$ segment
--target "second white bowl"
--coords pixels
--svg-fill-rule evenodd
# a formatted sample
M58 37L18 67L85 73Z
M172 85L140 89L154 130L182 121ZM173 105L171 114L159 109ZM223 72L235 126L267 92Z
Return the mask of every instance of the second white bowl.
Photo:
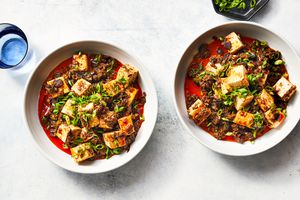
M125 164L135 157L143 148L145 146L151 135L156 121L158 105L156 91L152 81L141 62L140 62L132 56L116 46L102 42L94 41L82 41L66 45L56 50L42 60L38 66L31 75L26 85L24 101L24 116L27 126L32 137L40 150L47 158L61 167L74 172L85 173L99 173L109 171L119 167ZM114 156L107 160L97 160L79 165L67 154L56 147L49 139L43 129L39 121L38 112L38 103L39 93L43 83L46 79L49 73L60 63L73 55L73 53L79 50L88 53L102 53L113 57L124 63L131 64L139 69L139 81L142 91L146 92L146 103L144 107L144 113L145 119L137 135L136 139L131 146L129 152L125 152L118 156Z
M200 35L187 49L183 55L178 65L175 76L174 83L174 101L177 113L182 123L191 134L201 143L214 151L224 154L236 156L242 156L256 154L264 151L274 146L283 140L291 132L298 122L300 117L300 102L299 91L297 91L295 95L289 103L287 109L287 117L281 125L281 126L271 130L266 134L256 140L254 144L247 142L243 144L232 142L218 140L200 128L191 120L188 117L185 101L184 92L184 81L188 67L194 56L197 52L198 48L201 43L208 43L212 41L212 37L226 35L233 31L241 34L241 35L250 37L261 40L267 41L271 48L281 51L284 60L286 61L288 73L289 73L291 82L297 86L298 90L300 89L300 60L293 48L288 43L288 42L278 35L270 30L258 24L249 22L229 22L213 28Z

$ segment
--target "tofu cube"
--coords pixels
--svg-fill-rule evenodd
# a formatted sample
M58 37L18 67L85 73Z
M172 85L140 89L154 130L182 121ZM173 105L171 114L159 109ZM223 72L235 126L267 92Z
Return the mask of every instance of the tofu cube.
M127 85L134 82L137 78L138 74L138 72L137 68L134 67L128 64L126 64L121 67L120 68L118 71L117 76L117 80L119 80L123 78L127 81Z
M67 139L67 138L70 134L70 127L64 124L61 124L58 128L56 134L56 136L60 139L65 143Z
M92 128L98 126L100 122L97 116L92 114L93 113L80 112L79 115L81 123L81 124L83 127L87 127Z
M58 97L69 92L70 90L64 78L63 77L59 77L57 78L56 78L47 82L48 87L47 85L46 88L48 92L49 92L53 99L54 98ZM56 89L58 90L54 90L54 86Z
M108 82L104 84L103 85L103 89L106 91L107 95L111 96L115 96L116 95L122 91L124 90L124 86L116 80L113 80Z
M87 92L88 88L89 89L91 85L91 83L90 83L84 79L80 78L82 79L80 79L72 86L71 90L75 92L75 95L76 93L79 97L80 96Z
M135 132L134 125L132 119L132 115L128 115L128 116L123 117L119 119L118 118L118 123L120 127L120 129L126 136L129 135L130 135Z
M259 86L264 87L265 84L269 74L269 71L265 71L267 72L264 72L262 77L258 79L258 82Z
M233 54L235 53L244 47L244 45L241 40L239 35L238 35L234 32L231 33L225 37L225 42L230 43L231 45L230 49L229 50L228 49L229 53Z
M231 68L228 73L228 77L226 78L226 82L230 87L235 88L243 87L247 87L249 84L247 77L247 72L246 68L242 65L238 65Z
M93 112L94 108L94 103L89 103L89 104L82 106L81 104L78 108L78 112L90 112L88 113Z
M235 106L236 110L240 110L245 107L253 100L254 96L253 95L249 95L245 97L241 97L237 96L235 100Z
M130 106L135 98L136 95L138 91L139 90L133 87L129 87L131 88L127 88L125 91L125 92L128 96L128 106Z
M75 106L74 108L75 101L70 99L69 98L63 107L61 112L64 114L65 114L71 117L74 117L75 113Z
M294 85L288 80L284 77L282 76L273 87L274 89L277 93L280 98L285 101L289 101L290 98L295 94L296 90L296 86Z
M251 113L246 112L242 111L238 111L233 121L235 123L246 127L251 128L254 122L254 115Z
M232 91L232 90L231 86L227 83L227 78L221 78L221 91L223 95L224 93L224 95Z
M210 62L204 67L205 69L205 70L210 72L214 74L214 75L218 75L222 70L223 72L224 67L225 66L223 66L219 63L213 64Z
M197 100L196 100L194 104L188 109L188 113L191 118L195 120L197 120L197 122L201 124L202 122L206 120L211 113L211 110L205 106L201 100L199 99Z
M78 71L87 71L88 69L88 60L87 55L83 54L76 54L78 55L73 55L73 59L74 59L78 66L78 68L77 66Z
M97 116L92 116L91 118L90 116L89 122L89 126L90 128L94 127L99 126L100 122L100 121Z
M93 138L94 137L94 133L93 132L89 132L87 128L82 128L82 130L80 134L80 138L82 138L84 142L86 142Z
M78 163L86 160L95 156L95 154L92 148L89 143L84 143L70 149L71 150L71 154L74 160Z
M69 125L69 127L71 131L73 137L75 138L79 137L81 132L81 128L73 125Z
M113 131L115 132L111 132L105 133L103 135L103 139L105 143L109 148L114 149L120 147L126 146L127 142L126 144L126 138L124 134L120 131Z
M257 96L256 100L261 109L265 112L271 108L274 104L274 99L264 88L261 93Z
M274 111L272 109L268 110L268 111L264 113L264 115L268 122L268 126L271 128L275 128L279 126L281 124L285 117L284 114L278 111Z
M99 121L99 127L105 129L112 129L114 125L117 121L117 117L115 112L111 111L109 111L105 114L100 116Z

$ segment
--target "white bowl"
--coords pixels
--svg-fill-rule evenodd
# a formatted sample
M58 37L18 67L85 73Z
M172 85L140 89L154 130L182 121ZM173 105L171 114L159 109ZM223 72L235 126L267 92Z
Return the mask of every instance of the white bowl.
M300 118L300 101L299 97L300 81L300 61L294 49L282 37L262 26L258 24L250 22L229 22L210 29L198 37L187 49L183 55L179 63L175 74L174 85L174 100L177 113L182 123L191 134L202 144L215 151L223 154L235 156L243 156L256 154L264 151L274 146L280 142L293 130ZM212 39L213 36L226 35L233 31L240 33L241 35L267 41L271 48L281 51L284 60L286 61L288 73L289 73L291 82L296 85L298 90L295 95L289 103L287 109L287 117L281 125L281 126L268 132L268 133L257 139L254 144L247 142L243 144L232 142L218 140L197 126L193 121L188 118L185 101L184 92L184 82L187 70L188 67L194 55L196 54L198 46L202 43L209 43Z
M81 41L66 45L54 51L40 62L38 66L31 75L26 85L24 101L24 115L27 126L36 144L43 154L50 160L61 167L74 172L85 173L99 173L109 171L117 168L125 164L135 157L143 148L145 146L151 135L156 121L158 104L156 91L153 83L144 66L135 58L118 47L106 43L95 41ZM38 100L41 87L46 78L53 69L61 62L72 56L72 54L79 50L88 53L102 53L114 57L123 63L127 63L131 64L139 69L139 81L142 91L146 92L146 103L144 109L145 120L142 125L137 135L136 139L131 146L129 152L125 152L120 155L114 156L109 159L97 160L78 165L69 155L59 149L51 142L42 128L38 116Z

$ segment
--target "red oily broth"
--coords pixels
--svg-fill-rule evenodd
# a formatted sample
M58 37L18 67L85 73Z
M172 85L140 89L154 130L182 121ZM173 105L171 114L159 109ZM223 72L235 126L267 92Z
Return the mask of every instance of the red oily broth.
M67 149L63 147L63 142L57 137L51 136L50 132L44 124L43 126L42 120L41 122L43 115L44 117L45 113L49 112L50 108L49 102L47 100L51 97L43 86L40 92L38 104L38 112L40 123L47 136L54 145L58 148L64 152L68 154L71 154L70 150L68 147ZM54 75L58 73L66 73L68 69L68 67L72 62L73 57L71 57L62 62L52 70L45 81L46 82L54 78ZM136 97L137 98L143 97L143 93L139 84L135 82L134 87L139 90L138 91ZM138 113L141 117L142 116L144 112L144 106L139 105L138 108ZM118 65L115 69L116 73L114 78L116 78L116 75L118 71L123 64L117 60L118 64ZM143 120L139 120L138 124L141 126L143 122Z

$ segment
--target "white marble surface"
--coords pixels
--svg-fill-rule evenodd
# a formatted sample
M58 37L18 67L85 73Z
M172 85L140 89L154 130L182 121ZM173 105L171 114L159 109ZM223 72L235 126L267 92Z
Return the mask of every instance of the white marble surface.
M300 124L295 128L291 135L276 147L264 153L255 156L239 158L220 155L206 148L193 139L181 126L175 113L172 98L172 77L178 62L186 47L201 33L210 27L230 20L214 13L211 2L207 0L85 0L78 1L62 0L0 0L0 21L14 23L20 26L29 36L38 60L56 48L66 43L83 39L93 39L111 42L128 50L144 62L154 80L158 93L160 106L157 124L152 137L142 152L130 163L114 171L103 174L93 175L75 174L62 169L46 160L34 146L32 141L25 129L22 117L23 90L27 75L21 76L11 71L0 71L0 135L0 199L116 199L252 199L299 199L300 177ZM263 24L286 37L300 53L299 27L299 15L300 1L290 0L273 0L252 20Z

